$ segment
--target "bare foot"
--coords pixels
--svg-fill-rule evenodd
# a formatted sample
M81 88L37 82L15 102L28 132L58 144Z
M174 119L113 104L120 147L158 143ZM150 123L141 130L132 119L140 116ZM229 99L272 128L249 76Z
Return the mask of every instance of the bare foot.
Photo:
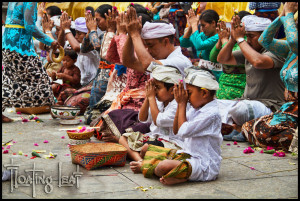
M134 161L130 162L130 167L132 171L136 174L137 173L141 173L141 169L142 163L143 160L138 160L140 161Z
M171 185L179 183L183 183L183 182L187 181L187 179L183 179L173 178L172 177L168 178L161 177L160 180L161 183L165 185Z
M13 122L13 119L11 119L3 115L2 116L2 123L8 123Z

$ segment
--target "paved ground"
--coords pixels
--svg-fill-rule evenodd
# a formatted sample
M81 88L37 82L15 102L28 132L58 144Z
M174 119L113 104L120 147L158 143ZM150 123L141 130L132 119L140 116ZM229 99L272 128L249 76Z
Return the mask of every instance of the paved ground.
M43 123L31 122L23 123L19 120L8 124L2 124L2 141L6 142L12 139L16 142L8 149L1 150L9 150L9 154L2 154L2 170L7 169L3 166L10 164L13 159L13 164L18 165L18 177L17 182L6 181L2 183L2 199L31 199L35 193L35 198L104 198L129 199L133 198L148 199L174 199L195 198L206 199L231 198L235 199L244 198L262 198L273 199L287 198L298 199L298 156L292 156L290 153L281 158L273 156L269 154L262 154L257 151L252 154L244 154L242 151L250 145L247 143L239 143L235 146L232 142L224 141L222 145L222 155L223 159L219 176L216 181L204 182L188 182L172 186L165 186L159 182L158 178L147 179L140 174L133 174L129 167L129 160L124 167L104 167L100 169L88 171L80 166L78 171L83 173L81 177L78 177L78 183L71 174L76 171L77 165L72 164L68 144L69 139L65 131L59 131L60 128L68 128L71 126L61 126L58 119L52 119L49 114L37 115L44 121ZM47 155L50 151L59 155L54 159L46 159L40 158L30 159L32 150L46 150ZM24 172L27 170L32 170L34 165L36 170L44 170L44 172L35 173L39 179L44 176L44 179L38 180L34 183L30 184L28 175L32 176L32 172ZM11 113L8 108L4 114L15 119L20 119L20 115L27 118L28 114L17 115L15 112ZM59 180L64 184L75 184L72 186L63 186L59 187ZM22 182L30 185L28 186L19 186ZM22 151L24 155L18 155L18 151ZM18 188L11 185L18 183ZM145 192L140 188L135 188L141 186L144 188ZM93 136L91 141L97 141ZM47 139L49 143L42 143ZM33 146L36 142L40 146ZM59 168L59 162L63 165ZM65 135L65 139L60 138ZM17 156L12 154L17 152ZM80 119L84 119L82 115ZM75 186L79 184L78 188Z

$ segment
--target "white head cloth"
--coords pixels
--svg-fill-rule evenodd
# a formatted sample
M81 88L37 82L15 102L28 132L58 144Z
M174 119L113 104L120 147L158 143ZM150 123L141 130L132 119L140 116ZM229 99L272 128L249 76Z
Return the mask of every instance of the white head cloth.
M80 17L76 19L75 22L75 30L82 32L87 33L88 31L86 24L86 20L85 17Z
M60 28L60 19L61 15L57 15L50 18L53 22L54 20L54 26L59 26ZM74 29L75 29L75 22L73 21L71 21L71 28Z
M152 62L147 69L148 71L152 72L152 77L159 81L166 82L164 83L178 84L181 79L182 81L182 75L179 70L175 67L171 66L160 65L154 62Z
M246 122L250 120L255 118L254 114L253 107L245 101L239 101L235 106L231 108L228 112L232 118L234 122L238 125L242 125Z
M245 25L245 31L263 31L271 24L271 20L267 18L259 17L255 15L248 15L244 17L243 16L241 23L242 21Z
M143 39L152 39L159 38L171 35L174 35L176 31L172 24L160 23L154 23L146 22L143 26L141 33L142 40Z
M184 71L186 75L185 80L186 83L189 84L199 87L201 87L205 88L209 90L217 90L219 89L219 85L215 78L212 74L205 70L194 67L189 67L184 69Z

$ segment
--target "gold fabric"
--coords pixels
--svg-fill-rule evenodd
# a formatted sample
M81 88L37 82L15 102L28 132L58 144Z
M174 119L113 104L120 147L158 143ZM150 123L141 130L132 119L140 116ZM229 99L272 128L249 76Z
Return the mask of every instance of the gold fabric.
M223 16L224 21L229 22L230 22L236 8L237 11L243 11L241 10L247 11L253 14L254 12L254 10L249 10L249 2L207 2L206 8L205 8L206 10L209 9L215 10L220 16Z
M66 2L62 3L52 2L47 2L46 4L46 8L53 5L57 6L68 13L72 18L74 20L79 17L85 17L85 16L84 12L86 7L89 6L93 7L95 10L100 6L103 4L108 4L117 7L119 12L124 11L127 9L128 5L130 5L131 2ZM137 3L146 7L148 2L134 2L132 3Z
M62 3L52 2L47 2L46 4L46 8L49 6L53 6L53 5L57 6L68 13L73 19L74 20L79 17L85 17L84 13L85 9L85 7L90 6L91 6L96 10L100 5L105 4L109 4L117 7L119 11L125 11L127 7L131 2L66 2ZM211 9L215 10L218 14L223 16L226 22L230 22L234 12L233 10L236 9L239 11L244 10L254 14L254 10L249 10L249 2L207 2L206 9ZM149 3L150 2L134 2L132 3L137 3L142 5L146 7ZM278 8L279 13L281 13L283 9L283 3L279 9Z

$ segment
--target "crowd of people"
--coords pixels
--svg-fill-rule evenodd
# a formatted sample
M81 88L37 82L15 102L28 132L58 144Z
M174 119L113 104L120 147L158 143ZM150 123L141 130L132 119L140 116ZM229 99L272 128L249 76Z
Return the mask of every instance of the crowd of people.
M127 10L123 12L108 4L104 4L95 9L90 6L85 8L85 16L72 19L68 13L55 6L45 7L45 3L27 2L9 2L4 31L2 37L2 113L9 107L22 108L56 105L79 106L81 115L85 116L85 124L96 127L95 136L99 141L120 143L127 148L131 171L141 173L146 177L158 176L161 183L170 185L187 181L206 181L215 180L218 176L222 159L221 154L221 145L223 140L246 142L264 148L271 146L277 149L298 153L298 18L293 17L298 10L298 2L285 2L281 13L277 12L282 2L249 2L249 9L256 12L240 11L234 14L230 23L222 21L218 13L212 9L205 9L205 2L200 3L196 11L187 4L180 2L154 2L145 7L137 3L129 3ZM61 46L64 50L63 60L58 62L54 59L61 56ZM2 115L2 124L14 121Z

